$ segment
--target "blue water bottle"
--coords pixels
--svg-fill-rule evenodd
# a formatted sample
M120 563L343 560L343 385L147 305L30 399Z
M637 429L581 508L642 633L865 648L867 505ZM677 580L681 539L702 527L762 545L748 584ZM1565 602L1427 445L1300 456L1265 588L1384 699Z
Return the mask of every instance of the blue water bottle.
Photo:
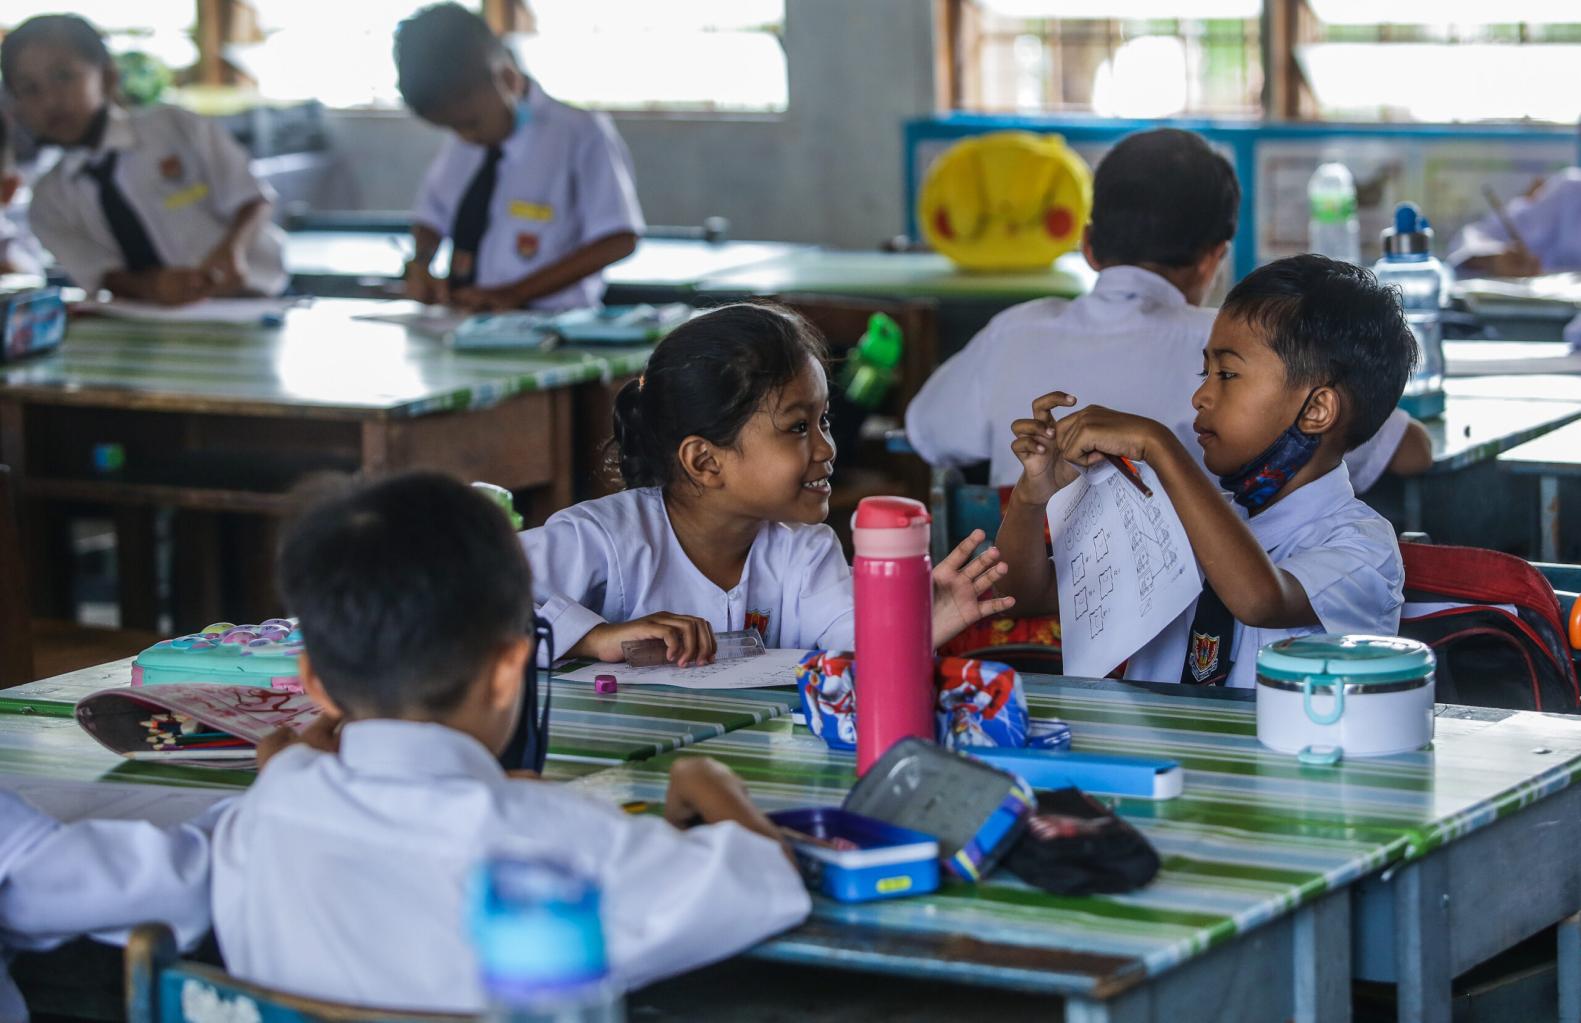
M482 986L488 1008L486 1018L497 1023L624 1023L624 996L611 978L605 952L598 887L557 862L496 857L483 862L475 876L471 920Z
M1407 383L1400 406L1416 419L1435 418L1443 414L1445 403L1443 387L1445 368L1442 340L1441 308L1444 294L1445 270L1432 254L1433 231L1427 219L1414 204L1406 202L1397 207L1393 226L1384 230L1381 235L1383 254L1373 268L1381 283L1398 287L1407 321L1416 337L1421 350L1420 359Z

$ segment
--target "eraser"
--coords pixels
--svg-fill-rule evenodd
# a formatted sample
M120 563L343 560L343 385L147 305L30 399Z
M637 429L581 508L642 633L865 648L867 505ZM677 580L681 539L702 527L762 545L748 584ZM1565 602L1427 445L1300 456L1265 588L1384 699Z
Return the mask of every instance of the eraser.
M600 674L595 676L594 685L595 691L601 694L611 694L617 692L618 688L616 676L609 674Z

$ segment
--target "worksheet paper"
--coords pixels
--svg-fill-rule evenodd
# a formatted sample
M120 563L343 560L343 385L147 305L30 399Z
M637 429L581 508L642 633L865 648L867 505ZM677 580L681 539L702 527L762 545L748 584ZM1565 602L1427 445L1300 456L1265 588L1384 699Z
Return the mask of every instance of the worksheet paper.
M77 307L82 311L117 318L142 321L177 323L215 323L253 325L282 316L289 309L305 302L299 297L257 297L253 298L217 298L205 299L184 305L174 306L116 298L106 301L88 301Z
M1060 491L1049 502L1047 510L1058 588L1064 670L1070 676L1102 678L1137 651L1182 613L1201 592L1201 582L1192 549L1181 522L1152 468L1140 463L1136 467L1154 496L1146 497L1110 463L1102 463Z
M598 675L609 674L616 677L618 686L637 685L668 685L697 690L722 690L795 685L796 669L806 652L798 649L769 649L762 655L717 661L711 664L681 668L669 664L637 668L622 664L596 663L568 673L554 673L557 679L593 683Z

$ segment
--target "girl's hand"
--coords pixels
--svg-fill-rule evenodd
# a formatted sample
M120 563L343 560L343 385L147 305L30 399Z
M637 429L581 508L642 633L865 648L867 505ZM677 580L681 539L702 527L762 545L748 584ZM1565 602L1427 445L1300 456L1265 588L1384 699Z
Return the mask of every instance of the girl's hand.
M523 304L514 287L508 286L489 288L468 287L455 290L449 295L449 304L461 309L473 312L497 312L508 311L520 308Z
M1011 425L1015 438L1010 447L1023 465L1023 473L1014 490L1014 499L1040 507L1045 506L1055 493L1076 478L1077 472L1059 456L1056 421L1053 416L1053 408L1074 406L1077 399L1066 392L1053 391L1034 400L1031 418L1018 419Z
M191 303L207 297L212 293L212 285L206 272L202 269L174 267L165 267L154 271L148 287L148 297L155 303L168 306L176 306Z
M713 662L717 649L717 643L710 623L702 618L665 612L658 612L624 623L608 623L593 627L567 654L573 657L592 657L604 662L617 663L626 660L620 644L629 641L659 639L665 642L667 660L679 667L694 666Z
M982 530L975 530L933 570L933 640L936 647L949 641L966 628L984 618L1001 613L1014 605L1014 597L980 599L1007 571L996 548L991 548L979 557L972 559L972 552L987 538Z
M412 259L405 264L404 277L405 294L408 298L426 304L449 304L448 282L435 278L430 272L428 260Z
M208 255L198 269L205 275L214 294L235 294L243 290L248 269L245 251L240 245L227 241L216 246Z

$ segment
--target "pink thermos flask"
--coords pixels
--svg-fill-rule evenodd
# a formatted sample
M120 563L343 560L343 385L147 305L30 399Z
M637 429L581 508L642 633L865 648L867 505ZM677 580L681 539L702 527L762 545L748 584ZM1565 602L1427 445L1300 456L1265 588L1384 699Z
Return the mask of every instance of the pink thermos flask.
M900 497L871 497L861 500L853 519L857 737L857 773L863 773L898 740L912 736L931 741L934 737L934 656L932 634L932 567L929 555L930 515L922 502Z

